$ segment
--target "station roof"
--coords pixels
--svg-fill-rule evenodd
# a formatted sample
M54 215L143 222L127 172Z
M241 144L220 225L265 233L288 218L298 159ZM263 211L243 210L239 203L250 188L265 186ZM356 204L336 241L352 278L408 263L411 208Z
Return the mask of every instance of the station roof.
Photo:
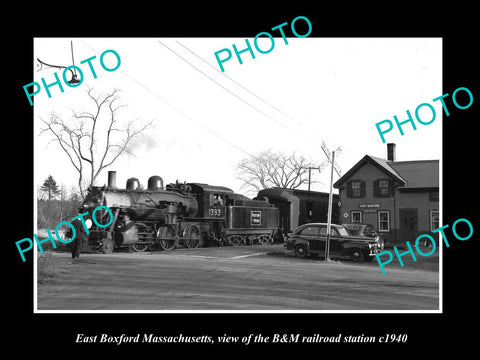
M439 187L439 160L419 160L413 161L394 162L389 165L406 180L406 184L403 188L426 188Z
M395 161L390 161L372 156L366 155L358 162L338 180L334 183L334 187L338 188L351 178L361 167L368 163L374 165L399 184L403 189L439 188L439 160L433 160Z

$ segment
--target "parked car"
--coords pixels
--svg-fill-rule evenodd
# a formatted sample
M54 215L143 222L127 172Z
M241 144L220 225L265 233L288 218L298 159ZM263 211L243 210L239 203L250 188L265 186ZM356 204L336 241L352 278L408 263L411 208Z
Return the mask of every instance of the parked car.
M380 234L377 231L374 226L370 224L356 223L350 223L348 224L342 224L350 233L351 235L364 237L378 239L380 244L381 244L381 248L383 251L385 241L384 237Z
M383 248L378 238L372 238L360 236L353 236L343 225L331 224L329 258L339 258L346 257L356 261L371 261L376 254L381 252ZM284 244L287 250L294 250L295 255L298 257L325 255L327 223L307 223L296 228L294 232L287 237Z

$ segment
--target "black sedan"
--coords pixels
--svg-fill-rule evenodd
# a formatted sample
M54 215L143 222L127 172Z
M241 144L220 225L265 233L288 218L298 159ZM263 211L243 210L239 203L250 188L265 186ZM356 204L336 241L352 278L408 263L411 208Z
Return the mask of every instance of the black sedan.
M356 261L368 261L372 260L374 256L382 251L383 247L378 238L371 238L360 236L353 236L343 225L331 224L329 258L339 258L346 257ZM325 255L326 241L327 223L309 223L299 226L285 241L285 246L287 250L294 250L295 255L298 257Z

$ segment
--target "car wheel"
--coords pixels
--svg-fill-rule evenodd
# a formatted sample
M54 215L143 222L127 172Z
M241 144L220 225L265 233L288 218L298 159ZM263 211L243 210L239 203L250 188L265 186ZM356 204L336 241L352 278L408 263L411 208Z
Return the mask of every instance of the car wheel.
M353 261L360 262L364 261L364 255L363 253L360 249L356 248L355 248L350 251L350 257Z
M305 245L306 244L301 244L296 246L294 251L296 256L302 258L304 258L307 254L307 249Z

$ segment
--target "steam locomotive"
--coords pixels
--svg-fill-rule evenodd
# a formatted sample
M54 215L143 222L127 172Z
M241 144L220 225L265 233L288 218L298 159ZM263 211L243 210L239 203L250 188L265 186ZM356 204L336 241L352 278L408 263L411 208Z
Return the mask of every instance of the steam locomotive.
M199 183L182 183L178 182L164 186L162 178L154 175L148 179L147 189L141 189L137 178L128 178L125 190L116 187L116 172L111 170L108 174L108 186L91 187L82 205L84 211L91 213L94 208L103 205L111 209L111 213L97 211L96 220L100 226L112 222L108 227L102 227L92 224L89 230L88 245L96 244L97 248L105 253L110 253L116 248L127 246L134 251L144 251L151 249L171 250L180 247L192 248L213 245L269 244L277 241L283 241L281 231L279 231L279 213L277 208L264 199L251 200L240 194L235 194L230 188ZM113 214L113 220L109 218Z

